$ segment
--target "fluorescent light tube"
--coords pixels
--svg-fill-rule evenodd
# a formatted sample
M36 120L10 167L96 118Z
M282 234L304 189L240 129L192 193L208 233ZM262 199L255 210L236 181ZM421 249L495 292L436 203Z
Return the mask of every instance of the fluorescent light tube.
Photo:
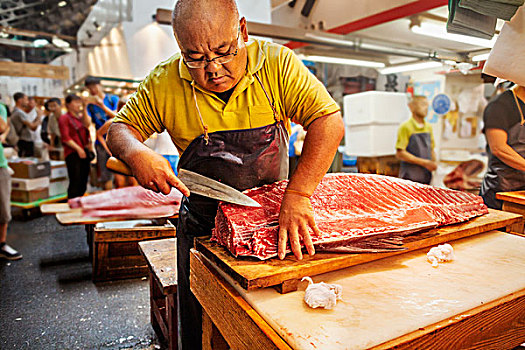
M439 25L426 22L422 22L420 26L415 25L411 27L411 31L417 34L419 34L447 40L452 41L469 44L470 45L484 47L488 48L492 48L497 38L497 34L490 40L483 39L464 35L449 33L446 30L445 25Z
M476 55L472 57L472 61L476 62L483 61L488 59L490 53L484 53L486 54L482 54Z
M382 69L379 70L380 73L385 75L390 74L403 72L420 70L432 68L442 67L442 63L441 62L431 61L426 61L428 62L423 62L404 65L389 67Z
M352 59L334 57L309 55L300 55L299 57L302 59L311 61L316 62L339 64L355 66L367 67L376 68L381 68L385 67L385 64L381 62L368 61Z

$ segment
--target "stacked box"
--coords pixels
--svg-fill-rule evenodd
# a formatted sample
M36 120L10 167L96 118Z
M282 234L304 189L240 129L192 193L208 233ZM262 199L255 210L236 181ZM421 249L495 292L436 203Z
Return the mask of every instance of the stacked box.
M40 161L35 158L21 158L17 160L9 162L9 166L14 172L12 179L12 184L11 201L15 202L28 203L47 198L49 197L49 186L50 180L49 176L51 172L50 162L46 161Z
M50 161L51 165L51 170L49 190L49 197L66 194L69 183L66 165L64 161L57 161L54 160Z

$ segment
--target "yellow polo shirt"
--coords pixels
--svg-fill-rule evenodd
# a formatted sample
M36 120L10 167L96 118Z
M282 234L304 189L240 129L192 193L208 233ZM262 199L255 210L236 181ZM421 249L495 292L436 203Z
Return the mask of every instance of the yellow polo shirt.
M270 103L253 73L257 73L270 97L275 101L277 111L290 131L290 119L306 128L317 118L337 112L339 108L320 81L309 71L290 49L280 45L260 40L251 39L247 44L248 63L246 72L235 88L228 102L224 102L212 92L208 92L195 84L198 105L204 122L209 127L208 132L257 128L274 123L274 119ZM204 133L195 105L192 93L192 78L179 52L167 60L159 64L142 82L135 93L114 119L115 122L122 122L132 126L146 139L154 133L167 130L180 153L196 138Z

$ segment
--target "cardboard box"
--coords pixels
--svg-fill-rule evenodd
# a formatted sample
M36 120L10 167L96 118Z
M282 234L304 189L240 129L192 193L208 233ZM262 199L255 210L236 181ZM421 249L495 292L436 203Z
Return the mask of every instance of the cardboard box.
M66 178L68 177L66 164L65 165L65 161L58 161L52 160L50 161L51 167L51 173L50 178L51 180L58 179Z
M50 177L42 177L38 178L30 179L16 178L12 178L11 181L12 185L12 189L27 191L43 188L49 187L50 181Z
M49 196L51 197L64 194L67 193L67 189L69 184L69 180L66 178L62 178L58 179L52 179L49 185Z
M21 158L15 162L9 162L9 167L13 168L14 173L12 177L19 178L38 178L42 177L49 176L51 172L50 163L49 161L39 162L38 159L30 158Z
M40 188L42 189L38 189L30 191L16 190L12 190L11 195L11 201L15 202L28 203L43 199L49 198L48 189L49 188Z

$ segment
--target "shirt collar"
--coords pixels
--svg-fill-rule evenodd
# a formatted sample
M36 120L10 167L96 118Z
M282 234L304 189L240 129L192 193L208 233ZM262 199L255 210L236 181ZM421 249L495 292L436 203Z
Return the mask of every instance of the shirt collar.
M247 67L247 74L251 76L252 75L262 68L264 61L266 57L260 47L260 42L254 39L250 39L246 44L248 62ZM184 62L180 53L178 53L179 63L179 74L180 78L184 79L191 82L193 80L189 72L188 68Z

